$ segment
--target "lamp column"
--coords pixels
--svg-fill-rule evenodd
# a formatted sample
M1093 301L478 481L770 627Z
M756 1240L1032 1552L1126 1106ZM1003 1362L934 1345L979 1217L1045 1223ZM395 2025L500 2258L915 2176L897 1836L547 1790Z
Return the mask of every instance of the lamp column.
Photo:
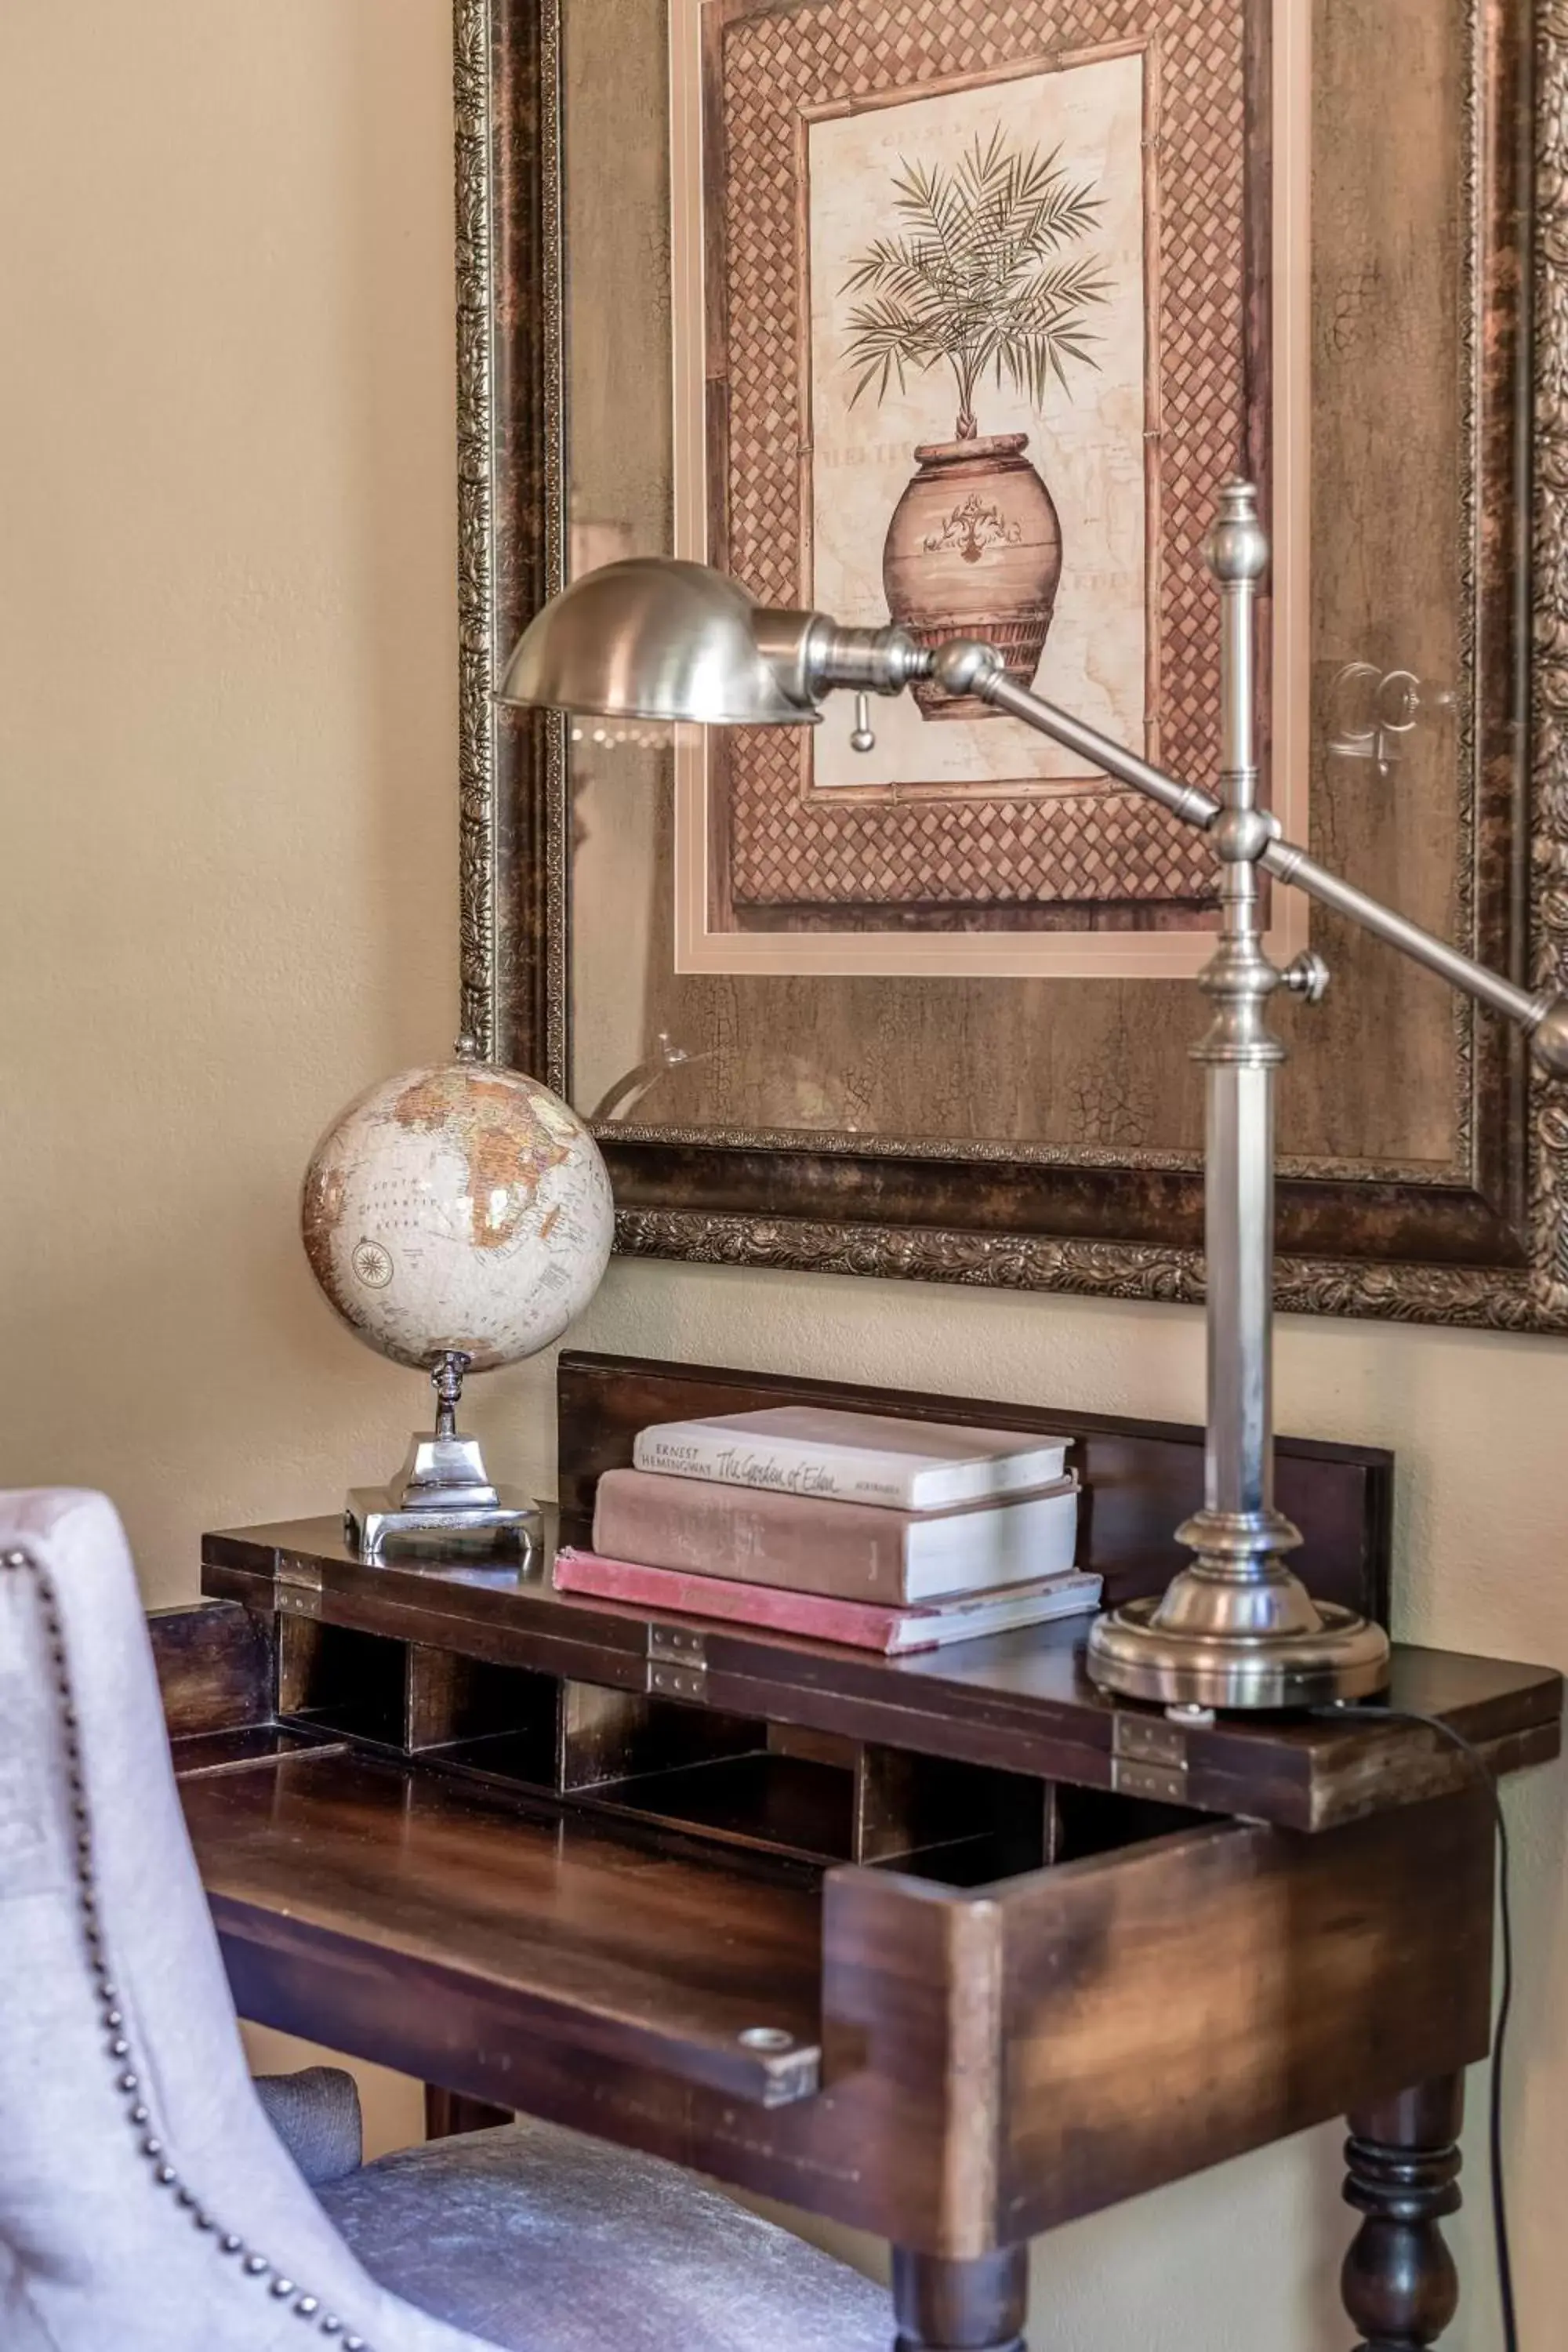
M1230 483L1221 492L1221 512L1207 550L1222 606L1222 808L1209 833L1220 863L1220 944L1198 983L1215 1005L1213 1020L1192 1054L1205 1068L1205 1269L1207 1308L1207 1418L1205 1508L1177 1532L1205 1564L1247 1576L1300 1543L1300 1533L1273 1506L1271 1333L1274 1206L1274 1081L1286 1051L1268 1024L1268 1001L1281 977L1266 953L1259 926L1259 887L1256 859L1272 835L1270 822L1258 809L1255 737L1256 601L1269 557L1251 485Z
M1196 1556L1159 1601L1136 1601L1096 1622L1088 1652L1090 1678L1110 1691L1169 1705L1205 1707L1289 1706L1372 1693L1384 1681L1388 1645L1381 1629L1313 1600L1283 1561L1301 1536L1274 1504L1272 1396L1274 1079L1286 1051L1268 1024L1268 999L1281 984L1315 998L1326 984L1326 969L1310 955L1283 973L1268 960L1259 926L1258 859L1279 832L1273 817L1258 808L1255 740L1257 598L1269 554L1251 483L1226 483L1206 553L1222 598L1222 804L1207 829L1221 864L1219 946L1199 980L1214 1014L1193 1055L1206 1067L1205 1165L1207 1412L1205 1506L1176 1532Z

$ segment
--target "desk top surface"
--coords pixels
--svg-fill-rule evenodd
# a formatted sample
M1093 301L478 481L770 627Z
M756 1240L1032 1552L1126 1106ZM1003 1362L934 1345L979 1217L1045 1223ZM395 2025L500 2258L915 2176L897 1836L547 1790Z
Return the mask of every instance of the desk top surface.
M1443 1718L1503 1771L1551 1759L1559 1750L1563 1678L1552 1669L1397 1644L1385 1723L1314 1717L1226 1717L1207 1726L1177 1728L1157 1711L1114 1702L1090 1686L1081 1666L1087 1620L1066 1621L894 1660L761 1630L645 1612L556 1592L550 1580L551 1528L544 1544L524 1565L431 1560L364 1563L346 1547L338 1519L294 1521L211 1535L204 1540L204 1591L223 1597L616 1688L646 1688L655 1632L677 1624L700 1642L703 1704L728 1710L1110 1789L1128 1761L1167 1765L1184 1774L1184 1801L1204 1811L1245 1813L1312 1830L1460 1787L1470 1768L1432 1729L1393 1719L1401 1712Z
M521 1568L445 1559L365 1564L346 1549L339 1519L312 1519L212 1535L204 1540L203 1590L212 1597L620 1690L668 1695L751 1718L1121 1793L1153 1794L1194 1808L1314 1831L1462 1787L1474 1768L1435 1730L1394 1716L1439 1717L1502 1771L1552 1758L1560 1748L1563 1677L1547 1668L1399 1647L1384 1722L1232 1716L1206 1725L1172 1725L1160 1711L1112 1701L1090 1686L1081 1666L1087 1620L1070 1620L894 1659L750 1627L557 1594L550 1580L554 1516L547 1513L545 1542ZM794 1402L1070 1436L1083 1490L1078 1558L1103 1576L1107 1604L1162 1589L1183 1556L1171 1532L1203 1496L1203 1431L1037 1405L863 1388L723 1368L566 1352L558 1362L557 1455L562 1536L586 1541L598 1477L630 1460L637 1431L658 1421ZM1302 1576L1313 1592L1386 1620L1393 1457L1379 1450L1285 1437L1276 1446L1279 1501L1302 1530ZM672 1641L680 1651L678 1675L667 1671Z

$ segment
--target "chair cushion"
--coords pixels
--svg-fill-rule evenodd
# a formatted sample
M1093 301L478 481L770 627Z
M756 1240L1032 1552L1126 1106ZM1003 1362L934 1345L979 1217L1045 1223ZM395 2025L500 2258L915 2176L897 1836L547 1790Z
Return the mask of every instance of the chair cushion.
M387 2157L319 2192L325 2210L372 2277L437 2317L481 2335L509 2352L888 2352L894 2330L887 2293L856 2272L672 2166L531 2120L443 2140Z

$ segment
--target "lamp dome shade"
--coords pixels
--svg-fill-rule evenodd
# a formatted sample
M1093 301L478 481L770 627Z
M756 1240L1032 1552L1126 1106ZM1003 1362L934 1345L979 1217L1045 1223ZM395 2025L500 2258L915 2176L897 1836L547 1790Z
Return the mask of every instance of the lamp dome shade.
M637 557L605 565L575 581L535 614L509 661L499 696L502 702L552 708L586 715L728 725L810 724L816 713L788 697L757 644L752 623L756 603L736 582L708 567L675 559Z

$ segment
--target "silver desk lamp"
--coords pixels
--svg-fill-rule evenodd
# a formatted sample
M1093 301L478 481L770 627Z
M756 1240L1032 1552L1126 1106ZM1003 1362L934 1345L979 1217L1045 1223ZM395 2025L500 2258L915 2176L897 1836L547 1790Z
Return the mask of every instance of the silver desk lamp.
M1259 870L1358 923L1527 1031L1537 1064L1554 1076L1568 1075L1568 997L1529 993L1342 881L1282 837L1276 818L1258 805L1255 756L1255 605L1269 554L1252 484L1226 483L1206 554L1222 599L1222 772L1216 794L1172 777L1009 679L995 648L969 639L921 649L904 630L842 627L820 614L761 608L737 583L701 565L645 557L615 563L580 578L536 615L510 657L500 699L606 717L748 726L813 724L829 690L857 695L856 738L869 741L868 694L896 695L918 678L993 704L1209 835L1221 868L1219 942L1198 982L1214 1011L1194 1056L1206 1066L1205 1206L1207 1399L1205 1505L1176 1534L1194 1556L1158 1600L1134 1601L1097 1620L1089 1637L1088 1673L1101 1688L1182 1709L1289 1708L1365 1696L1384 1686L1390 1653L1384 1630L1342 1608L1314 1601L1284 1560L1302 1538L1272 1497L1273 1078L1285 1051L1265 1017L1268 996L1281 985L1315 1003L1328 985L1327 966L1310 951L1281 971L1267 957L1258 921Z

